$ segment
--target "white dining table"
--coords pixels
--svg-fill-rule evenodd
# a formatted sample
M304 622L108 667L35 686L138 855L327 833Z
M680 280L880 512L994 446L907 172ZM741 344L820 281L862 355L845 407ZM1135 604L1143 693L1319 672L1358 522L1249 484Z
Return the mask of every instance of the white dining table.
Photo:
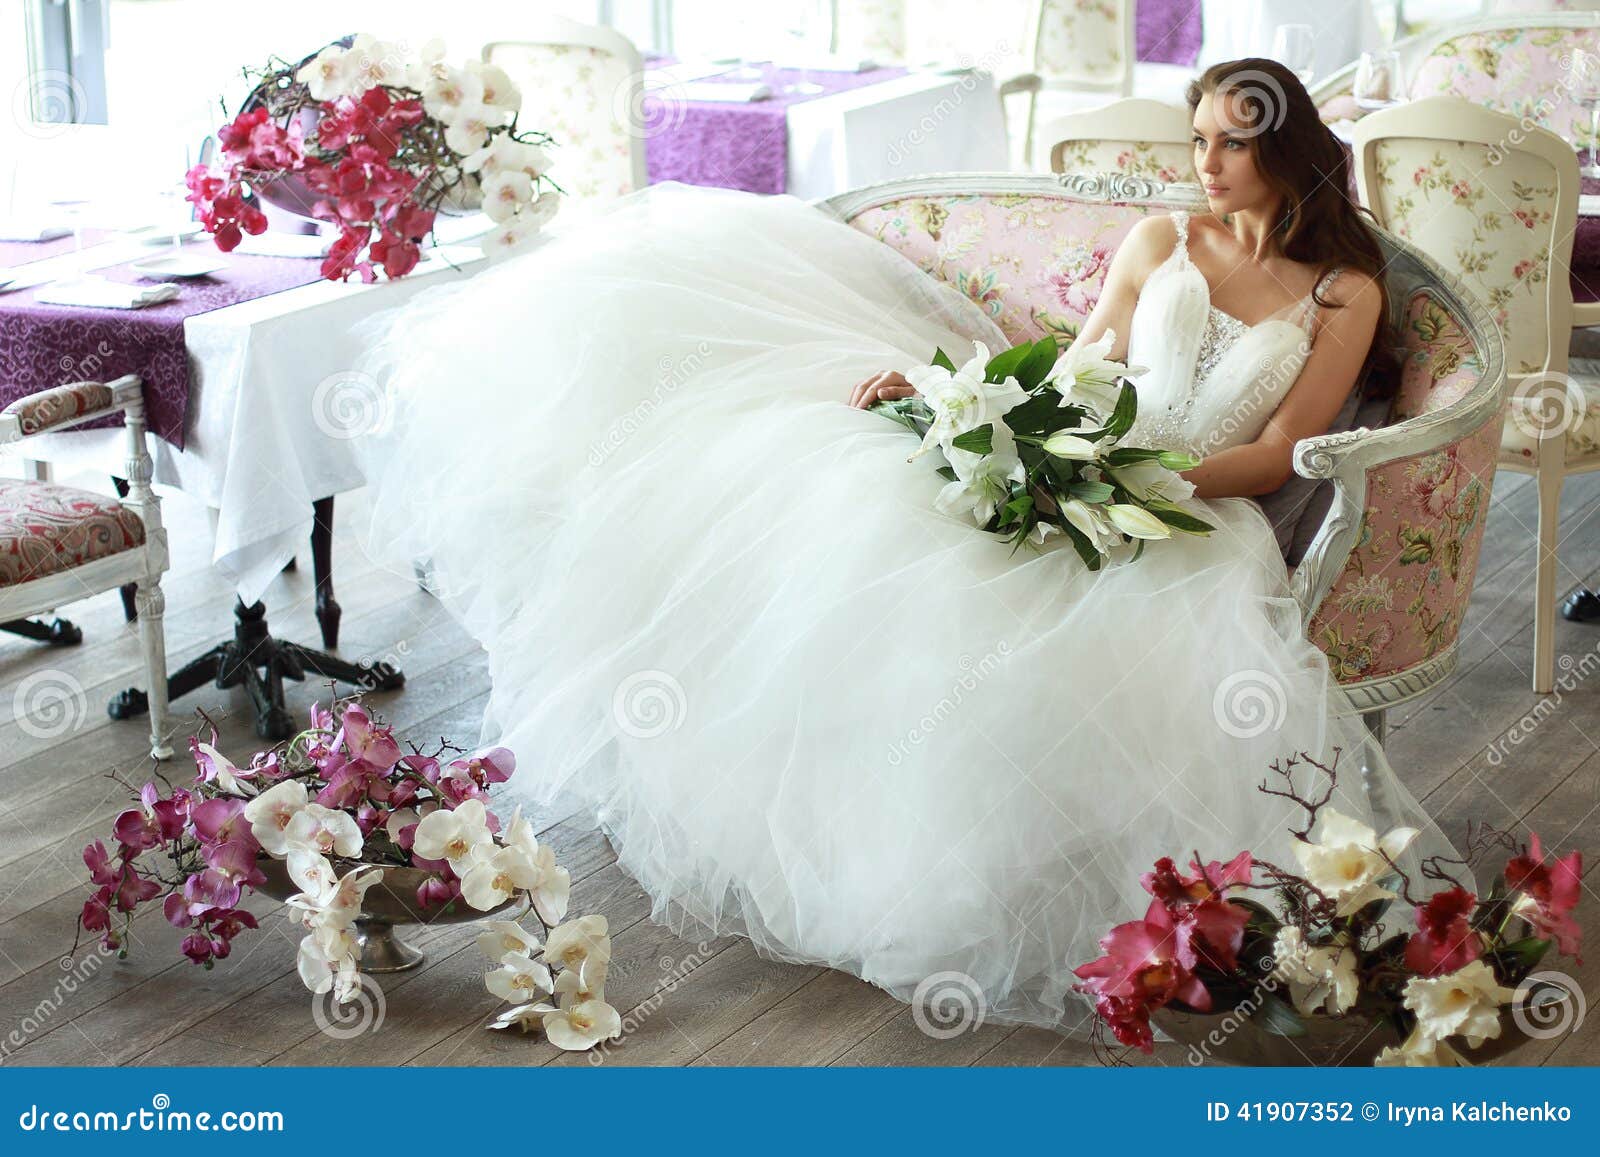
M360 435L382 420L385 405L379 384L360 369L368 341L362 324L430 288L468 278L488 264L477 246L440 246L406 278L369 284L319 281L187 318L184 338L192 365L184 449L151 436L157 487L170 487L208 507L214 530L212 563L234 582L245 605L254 604L311 533L312 503L365 485ZM28 456L64 472L123 473L126 447L119 428L52 433L29 441Z

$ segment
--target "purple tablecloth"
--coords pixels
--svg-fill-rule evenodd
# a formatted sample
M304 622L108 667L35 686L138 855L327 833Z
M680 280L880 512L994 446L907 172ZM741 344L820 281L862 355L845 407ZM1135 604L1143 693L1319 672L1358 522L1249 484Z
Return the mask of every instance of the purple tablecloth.
M8 269L73 251L76 239L70 234L64 237L44 242L26 242L0 241L0 270ZM83 230L83 243L85 247L96 244L112 235L104 230Z
M133 310L97 309L40 303L31 289L0 295L0 406L26 394L75 380L106 380L136 372L143 379L150 431L182 449L192 376L185 342L184 323L187 318L317 281L321 277L319 260L232 255L226 267L211 276L181 283L179 297L169 302ZM99 276L126 283L141 281L127 263L96 271ZM191 244L191 250L207 251L212 244L209 239Z
M1202 45L1202 0L1137 0L1136 55L1139 61L1178 64L1192 67L1197 59Z
M904 76L904 68L882 68L860 73L806 72L761 65L762 81L774 90L773 98L749 103L727 103L674 99L671 87L644 99L648 180L653 183L667 180L737 189L764 194L780 194L787 190L788 156L787 109L794 104ZM808 81L826 90L815 94L782 94L783 85ZM755 78L707 77L703 83L751 83ZM672 58L655 58L649 62L653 67L670 63Z
M1571 259L1571 282L1574 300L1578 302L1591 302L1600 300L1600 218L1580 216L1577 222ZM1585 194L1600 193L1600 178L1580 178L1580 191ZM1587 160L1587 155L1580 152L1580 160Z

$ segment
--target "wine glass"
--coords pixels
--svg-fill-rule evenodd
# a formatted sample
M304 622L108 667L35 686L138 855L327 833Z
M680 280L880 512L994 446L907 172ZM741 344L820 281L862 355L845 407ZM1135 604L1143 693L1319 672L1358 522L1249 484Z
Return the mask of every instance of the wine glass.
M1353 89L1353 98L1360 109L1371 111L1400 103L1402 90L1399 53L1390 50L1363 53L1358 64Z
M806 3L790 8L790 19L781 32L782 47L775 55L778 61L809 61L826 53L828 28L821 21L821 11L816 4ZM798 70L799 80L784 84L780 90L783 95L794 96L800 95L815 96L826 91L825 87L810 81L810 69L803 64Z
M1590 114L1589 149L1589 162L1580 169L1582 177L1600 178L1600 55L1576 48L1572 53L1572 61L1568 76L1570 92L1575 100L1588 108Z
M1297 75L1303 85L1309 86L1314 75L1315 44L1313 27L1308 24L1291 23L1278 25L1275 33L1271 56Z

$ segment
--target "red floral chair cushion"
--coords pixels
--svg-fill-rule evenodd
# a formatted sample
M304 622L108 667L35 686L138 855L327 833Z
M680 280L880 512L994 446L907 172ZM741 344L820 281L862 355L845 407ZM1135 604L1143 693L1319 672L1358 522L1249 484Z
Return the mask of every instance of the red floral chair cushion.
M135 513L110 497L56 484L0 478L0 587L17 585L62 572L141 546L145 541L145 528Z
M63 385L35 393L8 404L0 413L17 416L20 421L22 436L29 436L48 429L68 424L83 415L109 408L113 401L113 392L109 386L96 382L77 382Z

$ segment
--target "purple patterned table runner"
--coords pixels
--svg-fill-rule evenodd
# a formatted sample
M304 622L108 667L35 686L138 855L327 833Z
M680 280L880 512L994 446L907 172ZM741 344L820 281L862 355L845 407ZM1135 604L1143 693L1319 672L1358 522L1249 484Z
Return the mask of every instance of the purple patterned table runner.
M128 373L138 373L143 381L151 431L182 449L192 377L183 325L187 318L320 280L320 261L313 259L227 255L227 266L209 277L181 282L179 296L172 301L132 310L101 309L40 303L31 289L0 295L0 406L29 393L74 380L107 380ZM129 262L96 271L94 275L129 284L141 281ZM202 252L211 246L209 239L189 247Z
M674 99L671 86L645 98L646 156L649 182L672 180L689 184L718 186L774 195L787 191L788 152L787 109L794 104L905 76L906 68L881 68L859 73L805 71L761 64L762 81L774 91L772 98L743 104ZM784 94L783 86L808 82L824 89L819 93ZM726 75L694 83L753 83L755 79ZM649 60L652 68L672 63L671 57Z
M1136 57L1138 61L1177 64L1191 67L1198 57L1203 41L1202 0L1137 0Z

